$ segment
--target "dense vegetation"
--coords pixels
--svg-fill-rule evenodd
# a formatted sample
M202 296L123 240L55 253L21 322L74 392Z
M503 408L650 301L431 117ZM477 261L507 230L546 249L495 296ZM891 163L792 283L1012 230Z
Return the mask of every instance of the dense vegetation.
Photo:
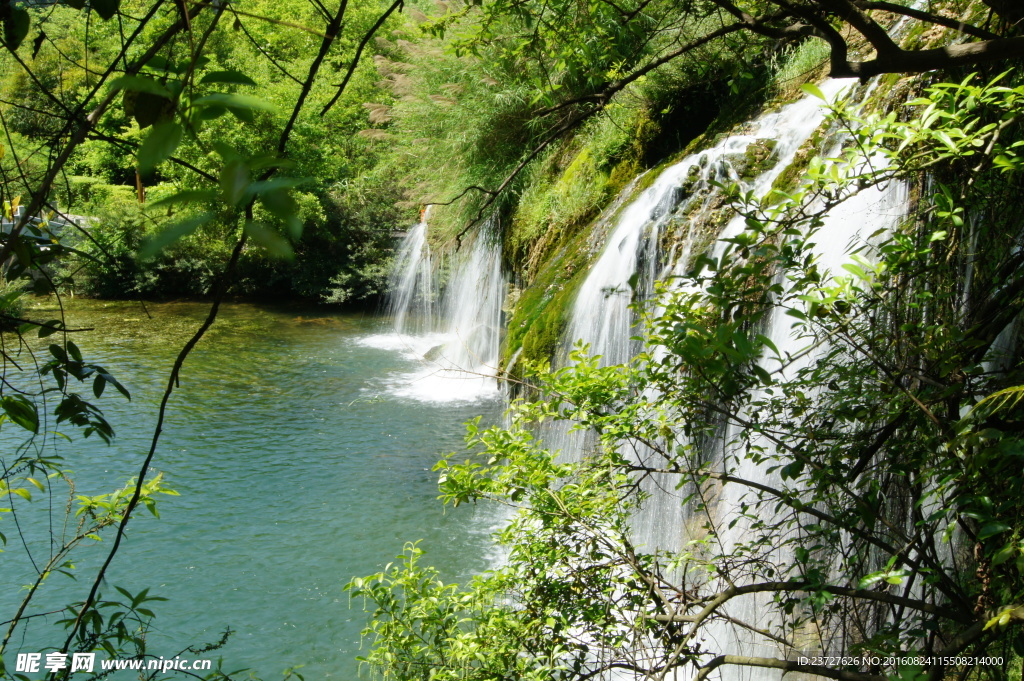
M103 578L134 512L171 492L152 471L165 411L187 357L230 294L353 303L375 299L385 284L391 235L432 203L435 241L453 247L486 219L497 225L515 285L505 357L518 356L523 387L507 428L469 431L473 458L439 463L446 502L494 498L518 509L502 536L508 563L464 587L441 583L411 546L398 566L350 586L374 608L369 661L377 672L395 679L589 679L618 669L641 678L666 678L678 668L701 678L729 665L764 667L850 680L1018 675L1024 650L1022 509L1019 318L1024 295L1020 206L1022 89L1016 71L995 78L1022 50L1017 6L1004 0L931 2L927 8L868 0L514 1L410 7L395 3L251 2L68 0L47 5L5 1L0 4L4 51L0 67L3 320L33 343L4 345L3 428L30 438L3 458L4 523L35 496L54 500L47 521L74 528L51 545L6 627L0 653L28 626L31 600L47 580L74 573L76 550L107 536L108 557L49 637L56 652L104 650L113 656L143 655L152 597L112 590ZM628 364L606 367L579 347L566 368L546 369L562 340L566 311L592 255L587 227L641 172L730 130L752 112L825 74L889 75L870 115L837 103L831 123L849 136L838 158L821 158L812 144L767 198L733 192L723 209L746 213L748 226L721 253L697 255L654 306L641 306L645 350ZM128 397L112 370L89 363L62 320L26 320L18 301L27 289L115 297L210 296L211 313L179 355L168 378L151 445L126 487L97 497L73 497L74 455L49 455L54 428L110 440L114 433L98 405L108 386ZM820 270L813 253L826 210L895 177L912 188L914 210L890 233L879 234L838 279ZM651 479L681 490L690 519L685 548L665 553L635 545L630 522L651 498L640 481ZM588 433L587 457L567 463L537 437L552 420ZM763 332L780 315L790 315L813 351L781 352ZM776 656L717 648L723 626L782 649ZM824 651L880 657L880 663L818 664L795 659ZM730 606L758 593L757 607L774 613L766 628ZM989 67L976 77L949 70L940 78L898 82L899 73ZM714 508L736 488L739 513L721 518ZM1002 663L979 668L956 660L964 655L1001 657ZM883 661L908 652L941 658L911 665ZM14 522L0 540L25 534ZM922 94L904 108L896 96Z

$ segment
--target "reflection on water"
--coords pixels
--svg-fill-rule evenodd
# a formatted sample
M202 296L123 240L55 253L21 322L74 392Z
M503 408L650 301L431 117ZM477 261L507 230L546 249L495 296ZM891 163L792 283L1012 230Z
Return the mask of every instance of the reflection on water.
M423 371L411 352L372 341L385 329L376 318L236 304L225 306L218 322L185 364L154 466L182 496L163 502L160 521L137 517L107 581L134 592L147 586L170 601L159 605L150 653L171 656L193 642L215 640L228 625L236 632L222 654L226 669L249 667L270 679L287 667L302 665L305 678L355 679L359 632L366 619L358 604L351 610L342 586L350 577L374 572L400 552L404 541L422 538L430 560L451 580L485 568L491 554L489 535L495 518L482 509L445 513L436 498L436 475L429 470L440 453L463 448L463 422L478 415L495 420L502 405L493 390L437 403L414 398L400 378ZM80 494L100 493L134 475L148 447L160 395L175 354L205 314L207 306L195 303L148 304L75 301L69 312L69 325L97 329L74 337L88 360L103 364L128 387L134 397L130 404L108 392L100 401L118 434L113 447L77 438L64 452L77 474ZM83 552L79 582L55 581L40 605L81 599L104 546ZM12 593L0 593L0 613L10 612ZM35 652L30 631L21 649ZM7 570L16 551L0 554ZM34 309L33 318L58 316Z

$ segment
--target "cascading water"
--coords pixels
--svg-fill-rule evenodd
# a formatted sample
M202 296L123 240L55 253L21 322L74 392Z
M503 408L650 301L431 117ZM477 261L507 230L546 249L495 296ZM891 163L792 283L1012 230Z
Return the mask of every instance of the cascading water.
M658 252L659 233L669 222L682 219L698 222L705 221L711 212L721 208L720 193L713 183L739 182L757 194L765 194L777 177L792 161L797 151L825 118L818 99L806 97L775 112L767 114L750 123L748 131L727 137L710 148L688 156L665 170L654 182L623 210L608 239L605 248L582 285L573 308L567 334L570 342L581 339L590 345L591 353L602 356L606 365L623 363L635 354L633 342L635 316L629 308L634 293L641 299L653 289L654 280L663 274L665 255ZM762 151L770 151L771 166L751 179L743 176L750 171L752 147L760 144ZM830 81L822 86L827 95L835 95L842 87L838 81ZM732 221L725 232L743 228L741 219Z
M683 266L696 236L690 229L679 254L660 253L660 233L669 226L685 221L695 224L713 221L716 212L724 207L723 195L716 183L739 183L758 195L767 192L781 172L792 162L795 154L825 118L819 99L807 97L752 121L742 133L726 137L710 148L693 154L664 170L653 183L621 211L603 250L582 285L572 309L566 337L568 344L582 339L606 366L625 363L639 350L635 315L630 306L633 299L644 300L653 290L655 281L675 266ZM653 475L644 479L644 490L651 495L643 511L634 518L635 540L651 549L676 550L684 538L685 513L673 477ZM542 436L550 448L562 450L570 459L586 449L585 435L552 428ZM723 236L743 229L743 218L734 218L722 231ZM639 447L627 453L639 463L645 463L650 453ZM824 93L834 96L843 86L836 80L823 84ZM753 167L761 153L759 165L768 165L759 172Z
M434 322L433 316L436 291L434 283L435 276L427 234L429 207L424 211L421 221L415 225L403 241L396 260L396 264L390 282L392 295L388 302L388 312L393 317L396 334L405 334L432 329Z
M388 309L393 317L394 332L367 337L363 342L378 347L399 351L420 364L416 372L392 374L385 381L385 388L391 395L430 402L474 401L499 397L497 374L506 283L501 268L499 247L485 226L470 247L445 256L449 265L446 283L442 287L439 268L433 260L427 236L428 224L426 211L423 220L411 229L399 250Z
M827 286L835 275L842 274L841 266L849 260L848 254L867 245L870 234L895 228L906 216L909 199L906 185L895 180L883 185L866 188L844 201L840 210L833 210L826 214L814 244L809 249L822 275L822 285ZM782 382L794 378L799 370L822 358L828 350L827 345L817 345L814 337L794 330L791 317L777 312L768 318L764 334L777 347L780 357L795 358L783 365L774 359L762 358L760 365ZM726 552L748 540L751 525L750 517L741 512L741 507L756 500L747 488L736 485L724 485L715 500L718 520L733 519L722 523L718 536ZM740 425L728 426L715 444L717 450L710 455L735 477L755 481L780 490L788 487L778 470L768 470L765 465L731 449L728 443L739 440ZM732 654L763 657L786 657L787 651L764 637L719 621L708 627L708 637L725 643ZM771 594L757 594L730 602L727 615L767 631L780 623L769 618L775 613ZM777 672L736 667L723 672L723 680L777 678ZM804 652L840 654L844 644L840 637L821 631L816 650ZM771 558L779 566L793 563L790 549L775 551ZM775 451L772 443L760 442L767 452ZM744 420L752 416L744 413Z
M819 99L807 97L755 120L740 134L732 135L670 167L621 212L602 252L582 285L572 309L566 339L569 344L582 339L606 366L628 362L638 349L636 315L630 307L632 300L646 300L659 277L687 268L691 250L720 255L727 239L746 228L743 216L735 216L723 225L718 216L727 202L717 183L735 183L759 197L767 193L781 173L792 163L797 152L825 119ZM869 233L892 228L907 210L906 188L894 182L886 186L865 190L825 217L814 252L822 272L837 271L852 247L863 245ZM633 519L635 541L652 550L679 551L686 540L687 513L673 475L656 475L645 478L642 488L651 496ZM705 629L710 642L731 654L776 657L788 655L765 638L722 621ZM728 429L708 448L713 461L737 463L736 476L777 484L762 466L740 456L731 456L726 444L736 438L735 429ZM765 333L783 354L796 355L812 341L791 331L791 320L780 314L769 320ZM730 615L764 629L779 623L765 620L772 611L764 599L748 598L729 603ZM541 434L547 446L570 458L581 457L589 444L584 435L551 429ZM715 512L720 518L735 514L744 500L744 489L726 485L716 499ZM780 672L744 667L722 668L723 679L775 679ZM734 546L744 540L749 525L743 520L733 523L719 536L725 547ZM672 254L661 250L662 233L683 224L685 237ZM624 453L642 464L652 453L635 447ZM836 96L843 84L831 80L820 88L829 97ZM697 226L709 226L718 234L701 234ZM804 355L804 363L816 359L813 351Z

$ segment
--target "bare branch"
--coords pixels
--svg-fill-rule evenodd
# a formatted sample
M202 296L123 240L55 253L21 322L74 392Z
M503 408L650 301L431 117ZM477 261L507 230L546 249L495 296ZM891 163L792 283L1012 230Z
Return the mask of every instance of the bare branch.
M703 681L716 669L724 665L733 665L779 669L788 672L794 672L811 674L841 681L885 681L886 677L872 674L853 672L815 665L803 665L795 661L761 657L729 655L720 655L701 667L694 681Z

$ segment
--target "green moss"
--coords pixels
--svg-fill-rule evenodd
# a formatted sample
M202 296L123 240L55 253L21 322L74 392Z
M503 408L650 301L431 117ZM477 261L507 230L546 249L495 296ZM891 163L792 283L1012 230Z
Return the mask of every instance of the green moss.
M743 155L743 167L735 169L744 180L752 180L759 176L771 166L771 161L774 150L777 145L777 140L769 139L759 139L747 147Z
M542 362L553 358L569 318L570 308L594 254L588 243L590 235L586 229L578 228L565 235L551 251L551 256L539 266L534 280L520 293L511 310L502 355L502 367L506 367L511 357L519 353L519 361Z
M645 104L640 106L618 105L609 109L576 137L564 142L528 170L530 175L517 201L517 206L504 239L506 261L525 272L529 282L563 237L596 218L643 169L642 162L648 147L661 131Z
M595 255L592 221L641 173L645 149L657 136L660 128L645 108L625 109L614 110L574 139L564 142L532 167L504 240L506 261L522 273L523 287L512 305L501 359L503 368L516 356L518 362L542 362L553 358L565 330L573 300ZM763 104L763 98L743 96L734 101L703 135L641 176L622 202L623 207L648 188L663 171L697 149L708 146L717 135L727 134ZM758 140L734 161L743 176L755 177L766 167L774 151L774 140ZM717 233L721 223L732 216L721 211L701 220L699 240ZM685 238L689 221L685 220L662 233L667 240ZM691 191L700 171L693 169L688 185L684 180L684 191ZM600 225L614 224L615 215L606 215Z

